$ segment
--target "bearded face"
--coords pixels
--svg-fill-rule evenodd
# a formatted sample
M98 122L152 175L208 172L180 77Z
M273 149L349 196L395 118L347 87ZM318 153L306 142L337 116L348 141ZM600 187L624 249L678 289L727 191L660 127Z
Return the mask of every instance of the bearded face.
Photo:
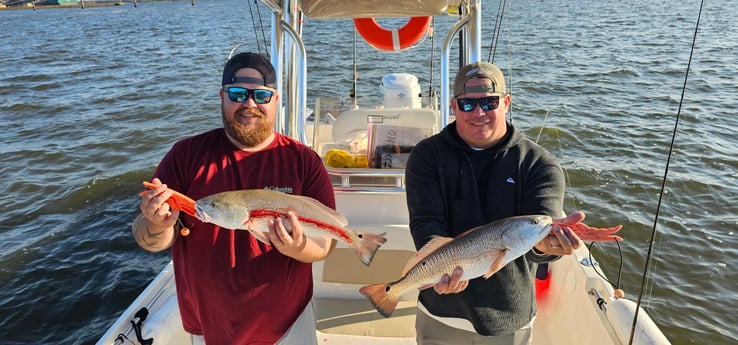
M274 118L271 118L257 108L236 109L230 117L227 109L224 104L221 109L222 111L222 118L224 127L228 135L237 142L247 148L256 146L264 142L272 132L275 124Z
M263 85L263 77L258 70L251 68L241 68L235 73L236 83L225 85L220 90L222 122L230 141L241 149L257 149L265 144L273 134L276 121L277 106L279 97L275 90ZM259 96L255 95L256 90L261 90ZM264 91L272 95L265 95Z

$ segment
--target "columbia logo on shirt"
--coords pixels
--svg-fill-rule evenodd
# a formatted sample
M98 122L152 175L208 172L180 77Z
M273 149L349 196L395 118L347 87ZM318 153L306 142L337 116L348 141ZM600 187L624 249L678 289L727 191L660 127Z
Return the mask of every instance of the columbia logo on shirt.
M267 186L262 189L267 190L269 190L283 192L283 193L292 194L293 192L293 188L290 186L281 187L271 186Z
M515 184L515 180L511 177L509 177L506 181L506 182L511 184Z

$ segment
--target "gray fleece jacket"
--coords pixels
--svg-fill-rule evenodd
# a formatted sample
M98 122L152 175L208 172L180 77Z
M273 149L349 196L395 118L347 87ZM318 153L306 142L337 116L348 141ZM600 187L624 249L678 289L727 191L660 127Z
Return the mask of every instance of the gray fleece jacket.
M406 168L407 203L410 217L410 228L416 247L421 248L433 235L454 237L474 227L504 218L520 215L543 214L558 216L562 214L565 180L560 164L548 151L528 139L510 123L507 124L507 134L499 144L486 150L473 150L457 135L455 123L451 123L439 133L418 143L411 153ZM455 317L470 320L478 334L487 336L510 334L529 323L536 314L534 279L537 263L555 261L559 256L541 255L532 250L506 266L488 279L480 278L472 279L465 290L457 294L438 295L432 288L420 292L419 300L432 314L443 317Z

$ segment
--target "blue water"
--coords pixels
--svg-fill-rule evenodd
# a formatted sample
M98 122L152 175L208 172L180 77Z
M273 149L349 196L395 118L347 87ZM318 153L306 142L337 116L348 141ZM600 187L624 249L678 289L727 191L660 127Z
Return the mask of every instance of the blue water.
M169 259L167 253L150 254L138 248L130 233L130 223L136 214L141 180L149 179L156 164L175 140L220 125L218 89L221 70L230 49L243 41L249 49L265 51L259 26L253 27L249 8L254 2L227 1L147 2L117 7L0 11L0 248L0 326L3 344L93 344ZM677 111L681 114L659 215L652 263L642 304L673 344L738 344L738 269L738 170L736 136L738 101L738 32L738 7L727 1L706 2L687 82L683 89L699 5L698 1L564 1L518 0L505 20L494 60L512 77L513 121L560 158L569 176L566 209L586 211L590 226L624 225L622 288L634 299L638 297ZM346 96L353 85L353 37L350 20L336 23L307 19L305 28L308 62L309 105L317 97ZM434 39L435 59L431 70L431 39L427 39L418 48L399 54L373 51L359 38L358 93L373 93L384 73L407 72L419 75L424 93L439 80L438 50L444 37ZM609 278L617 279L620 256L614 244L601 244L592 249ZM485 0L484 43L489 42L498 3ZM437 27L449 27L454 18L438 18ZM263 25L269 25L266 9L260 6Z

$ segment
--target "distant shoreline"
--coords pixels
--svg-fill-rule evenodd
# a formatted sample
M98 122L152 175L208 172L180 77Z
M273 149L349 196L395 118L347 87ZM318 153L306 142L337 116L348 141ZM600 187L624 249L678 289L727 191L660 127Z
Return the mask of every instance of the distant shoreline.
M56 9L63 8L79 8L83 7L79 4L55 5L36 5L34 9L34 7L22 6L16 6L0 7L0 11L27 10ZM128 0L124 1L117 1L95 2L89 2L85 1L84 8L93 7L129 6L133 4L133 0ZM160 0L138 0L138 3L157 2ZM188 0L169 0L175 2L184 2Z
M85 3L84 6L85 8L90 7L100 7L119 6L123 6L129 3L121 1L119 2L91 3ZM68 5L36 5L35 10L47 9L70 8L81 8L81 4L70 4ZM10 6L8 7L0 7L0 11L17 10L34 10L34 7L24 6Z

